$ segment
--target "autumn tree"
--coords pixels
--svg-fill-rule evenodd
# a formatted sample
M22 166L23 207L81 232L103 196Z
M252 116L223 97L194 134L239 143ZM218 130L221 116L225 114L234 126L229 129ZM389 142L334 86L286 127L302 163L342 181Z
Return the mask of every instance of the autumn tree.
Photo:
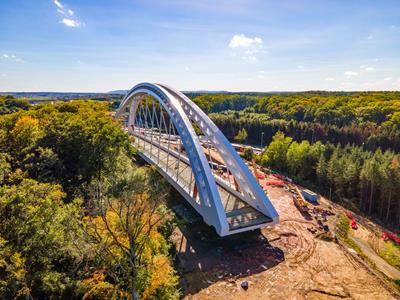
M115 299L138 297L150 299L178 299L177 279L169 254L169 244L159 229L168 214L162 202L166 192L159 176L154 180L154 172L148 169L140 169L134 163L134 151L129 137L109 115L106 103L75 101L69 103L38 105L30 109L0 116L0 216L0 299L24 298L29 299Z
M105 178L100 182L95 183L92 190L93 202L98 205L99 214L92 217L87 217L87 232L92 241L96 241L97 253L98 257L107 262L105 266L107 271L112 277L121 279L116 285L118 289L129 293L131 299L148 299L157 295L157 299L172 299L178 296L175 287L177 282L175 274L168 257L168 248L164 239L159 233L158 228L163 225L168 215L164 205L164 200L168 189L166 184L160 179L159 175L147 168L135 168L122 156L119 163L119 169L112 178Z

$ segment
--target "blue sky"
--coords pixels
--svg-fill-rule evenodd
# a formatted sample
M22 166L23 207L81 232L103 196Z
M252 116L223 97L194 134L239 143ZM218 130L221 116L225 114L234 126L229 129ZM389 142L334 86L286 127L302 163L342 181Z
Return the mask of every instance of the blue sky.
M117 89L128 89L137 83L145 81L165 83L182 90L274 91L323 90L400 90L400 2L385 0L280 0L95 0L1 0L0 5L0 91L107 91Z

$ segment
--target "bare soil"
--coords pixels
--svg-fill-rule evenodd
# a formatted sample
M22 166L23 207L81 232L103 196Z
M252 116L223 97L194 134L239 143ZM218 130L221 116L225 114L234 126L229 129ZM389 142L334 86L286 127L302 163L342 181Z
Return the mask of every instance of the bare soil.
M377 279L329 237L317 224L315 215L303 216L293 204L291 192L279 187L267 187L267 193L280 215L280 224L273 227L223 238L218 237L211 228L205 225L201 220L180 226L173 232L173 240L176 246L176 260L181 276L181 289L184 299L303 299L396 299ZM326 199L322 199L317 206L310 204L310 208L317 207L339 213ZM332 232L337 216L333 215L327 217L325 222ZM245 282L249 285L246 290L240 285ZM318 229L316 233L310 232L311 228Z

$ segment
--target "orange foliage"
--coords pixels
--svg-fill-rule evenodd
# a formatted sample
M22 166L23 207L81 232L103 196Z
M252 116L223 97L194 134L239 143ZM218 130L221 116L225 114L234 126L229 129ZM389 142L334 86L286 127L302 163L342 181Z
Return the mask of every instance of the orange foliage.
M143 299L148 299L150 296L155 294L157 288L163 285L171 285L176 278L174 276L175 271L171 265L171 262L169 258L163 255L158 255L152 258L152 263L149 267L149 272L151 273L151 277L149 285L146 288L143 293Z

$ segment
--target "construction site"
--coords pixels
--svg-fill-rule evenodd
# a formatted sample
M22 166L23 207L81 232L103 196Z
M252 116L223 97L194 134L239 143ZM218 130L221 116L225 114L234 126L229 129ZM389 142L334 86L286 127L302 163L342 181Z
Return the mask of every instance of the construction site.
M209 227L202 220L190 206L176 200L172 200L172 207L181 220L173 235L173 241L176 247L176 263L181 276L180 288L185 299L371 299L400 299L400 294L393 283L400 278L400 271L380 257L377 253L377 247L386 243L398 243L397 236L330 201L314 192L300 186L291 179L258 166L254 160L246 162L261 186L279 213L281 222L277 225L221 238ZM234 184L234 179L222 166L222 159L212 149L208 149L209 159L214 162L212 168L220 176ZM344 220L348 223L345 239L339 238L342 229L337 226ZM349 240L357 246L352 247L345 240Z

